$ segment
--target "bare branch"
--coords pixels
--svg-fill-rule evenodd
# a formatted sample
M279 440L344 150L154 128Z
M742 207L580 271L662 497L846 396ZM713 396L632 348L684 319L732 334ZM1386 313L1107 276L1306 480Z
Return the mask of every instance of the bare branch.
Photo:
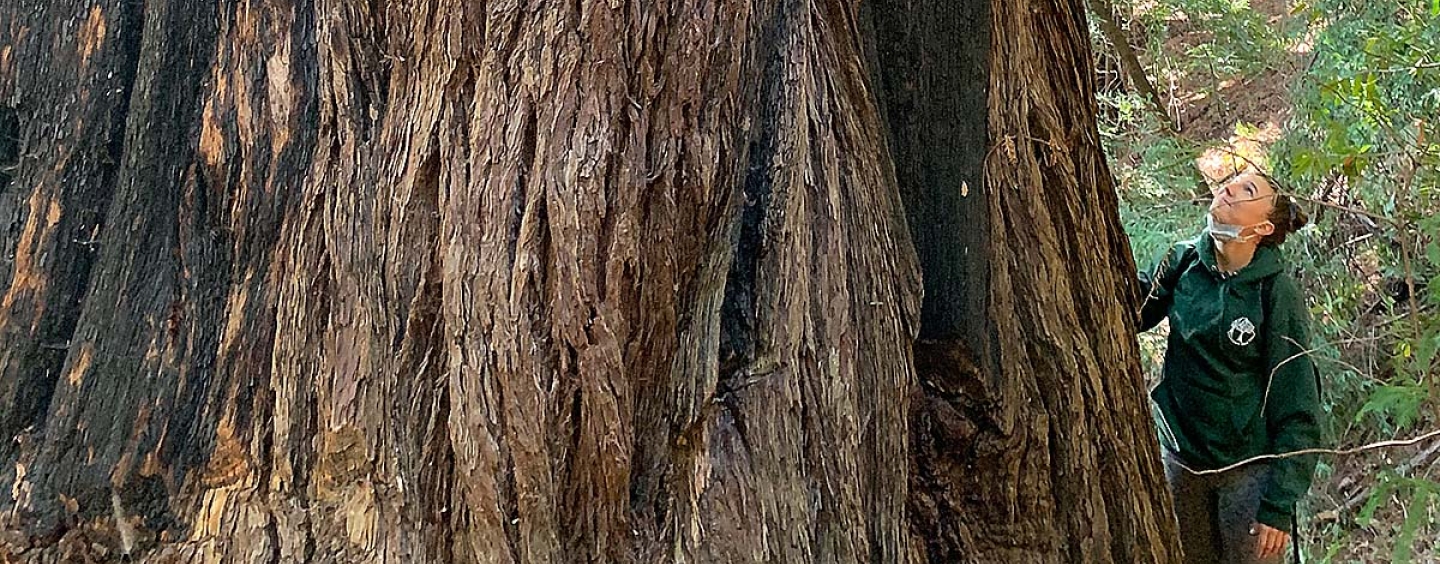
M1252 457L1221 468L1210 470L1195 470L1178 461L1174 462L1190 473L1197 475L1206 475L1219 474L1231 471L1255 462L1284 459L1311 454L1351 455L1372 450L1410 446L1440 437L1440 428L1410 439L1381 441L1353 448L1341 449L1311 448L1276 454L1269 454Z

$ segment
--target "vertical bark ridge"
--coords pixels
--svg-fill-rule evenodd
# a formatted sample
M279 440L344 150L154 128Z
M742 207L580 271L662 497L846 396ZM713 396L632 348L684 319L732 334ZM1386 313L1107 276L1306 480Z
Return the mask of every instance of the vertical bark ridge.
M26 482L33 492L18 508L35 516L45 530L59 525L66 511L60 497L110 501L112 490L141 491L130 471L161 443L173 406L194 409L186 384L187 377L209 377L194 370L214 361L215 312L209 299L226 267L224 260L205 260L223 244L212 229L217 205L212 187L196 176L191 156L199 128L199 81L176 85L164 82L171 76L201 75L211 60L201 47L214 40L214 25L184 25L181 18L215 19L208 6L168 1L147 3L137 72L125 135L125 148L115 188L115 200L127 205L111 205L100 238L99 257L60 382L49 405L43 440L35 451L34 467L47 469ZM82 517L109 511L111 504L99 502L79 506ZM170 127L151 131L146 123L167 123Z
M946 3L906 1L872 6L872 55L895 158L927 290L915 360L923 394L916 397L912 427L911 522L930 560L984 562L1151 561L1175 555L1168 506L1151 445L1130 322L1122 316L1133 270L1123 233L1113 212L1116 202L1093 122L1094 92L1087 72L1090 60L1082 9L1076 2L989 3L989 10ZM978 93L990 111L983 128L944 109ZM1114 496L1132 482L1148 484L1132 496ZM929 37L938 26L945 39Z
M1071 540L1057 548L1070 561L1136 562L1168 559L1175 555L1168 497L1153 476L1158 476L1153 434L1145 416L1143 387L1123 296L1129 294L1133 270L1115 213L1113 189L1094 124L1092 76L1077 69L1091 61L1082 6L1077 1L994 4L995 29L1018 30L993 39L990 137L996 147L985 169L995 220L991 232L993 240L1012 240L999 255L997 281L1010 281L1002 295L992 295L992 319L1017 320L1019 324L1000 328L1001 343L1025 343L1024 347L1001 345L1009 377L1003 393L1010 399L1037 398L1050 416L1044 427L1032 427L1049 480L1037 484L1042 506L1052 508L1054 536ZM1136 491L1125 484L1158 484ZM1133 491L1133 496L1116 498L1116 491Z
M927 94L967 76L940 67L913 93L864 36L857 0L607 2L298 0L150 0L137 31L54 57L77 69L133 42L134 89L127 106L95 104L125 128L124 147L97 133L123 159L107 181L103 164L77 168L95 194L54 189L55 197L109 200L92 281L71 305L43 302L44 311L79 319L59 375L1 371L0 392L19 375L58 381L56 396L30 418L45 423L21 451L14 525L38 536L25 558L38 561L114 546L148 562L546 562L717 561L876 562L1003 558L1054 561L1120 556L1131 513L1102 504L1088 515L1067 508L1109 489L1081 473L1094 465L1126 473L1149 462L1063 435L1061 429L1146 438L1144 426L1103 412L1137 413L1123 392L1096 377L1107 364L1134 364L1104 308L1105 289L1126 280L1118 271L1095 276L1064 261L1119 252L1113 222L1074 230L1112 206L1095 142L1068 132L1090 129L1084 77L1030 84L1088 60L1071 7L1035 6L1071 16L1052 41L1011 36L1048 33L1028 8L966 16L996 26L990 118L947 118ZM15 199L48 190L23 156L22 175L0 195L10 246L40 257L65 233L99 223L62 202L56 228L47 202ZM24 29L37 5L22 1L23 19L0 8L0 67L44 58ZM32 303L2 319L0 338L34 339ZM954 154L922 147L977 137L987 123L993 143ZM12 101L42 90L3 75L0 93ZM965 232L926 227L960 209ZM935 469L916 474L904 461L918 448ZM923 207L939 194L951 199L904 222L906 204ZM89 18L89 5L62 3L56 13ZM923 123L945 119L954 129L933 136ZM937 63L914 44L900 57ZM903 37L926 45L936 24ZM1002 288L1057 297L1019 301ZM30 292L11 267L9 292ZM961 307L947 309L944 292L959 289ZM936 255L950 261L940 272L921 266ZM43 244L19 243L31 223ZM1106 327L1099 337L1075 328L1086 322ZM949 528L941 519L963 512L972 517ZM955 179L976 194L953 199ZM933 284L937 295L922 305L922 284ZM27 141L47 135L28 119Z
M34 444L32 433L39 431L74 338L80 308L71 306L85 298L99 245L99 239L124 153L125 123L140 50L141 6L132 2L15 2L0 9L0 104L11 119L4 135L14 158L5 161L7 186L0 188L0 246L6 259L0 265L0 283L6 288L0 300L0 440L0 476L10 475L19 444L11 439L23 435L25 444ZM64 21L77 24L72 32L60 33ZM0 500L0 508L8 507L10 500Z

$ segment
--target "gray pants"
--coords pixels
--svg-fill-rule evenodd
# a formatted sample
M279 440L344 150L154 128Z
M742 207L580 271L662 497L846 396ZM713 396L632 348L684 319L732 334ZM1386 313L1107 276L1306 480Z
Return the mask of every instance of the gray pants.
M1263 560L1256 558L1258 537L1249 534L1269 475L1269 466L1263 463L1252 464L1220 474L1196 475L1179 466L1172 453L1166 452L1164 458L1167 482L1174 500L1185 564L1278 564L1284 560L1285 550L1277 557Z

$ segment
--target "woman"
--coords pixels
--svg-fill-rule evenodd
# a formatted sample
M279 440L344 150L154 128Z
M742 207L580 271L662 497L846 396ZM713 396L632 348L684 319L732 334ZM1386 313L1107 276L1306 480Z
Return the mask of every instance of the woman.
M1319 446L1319 377L1308 355L1308 312L1280 248L1288 235L1304 226L1308 220L1291 197L1277 193L1276 183L1264 174L1250 173L1231 177L1216 190L1208 212L1206 233L1198 239L1176 245L1150 273L1140 275L1143 289L1142 332L1169 318L1170 330L1161 383L1152 391L1165 458L1166 475L1175 503L1186 563L1279 563L1294 526L1294 505L1309 487L1315 463L1314 455L1263 459L1220 472L1213 471L1262 455L1289 453Z

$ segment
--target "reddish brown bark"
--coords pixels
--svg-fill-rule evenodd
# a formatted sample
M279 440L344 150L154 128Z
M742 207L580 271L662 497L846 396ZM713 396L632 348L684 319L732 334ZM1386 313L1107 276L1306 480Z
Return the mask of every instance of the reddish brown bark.
M129 556L145 562L976 561L1166 561L1174 552L1123 301L1132 271L1095 132L1086 39L1077 1L1001 5L811 0L628 2L298 1L106 0L0 5L0 69L48 68L46 75L0 74L0 94L18 118L23 148L49 147L53 127L73 128L90 162L59 149L24 155L5 193L8 292L0 332L0 384L5 430L22 438L2 454L12 497L0 496L7 562ZM931 15L960 18L984 37L947 43ZM68 34L67 22L94 20L110 31ZM911 62L933 78L904 86ZM54 108L41 103L60 92L75 96ZM962 109L940 102L953 99L988 101Z

